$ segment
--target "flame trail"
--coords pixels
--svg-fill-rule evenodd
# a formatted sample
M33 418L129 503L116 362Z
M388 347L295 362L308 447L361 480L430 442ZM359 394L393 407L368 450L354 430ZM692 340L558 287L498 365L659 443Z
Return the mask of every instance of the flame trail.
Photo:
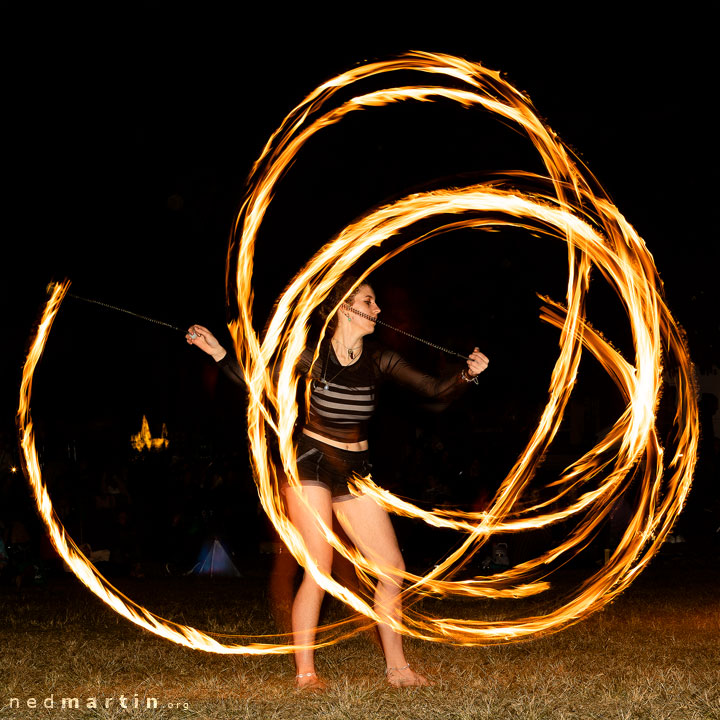
M375 485L370 478L356 478L357 491L369 494L390 511L458 532L459 546L426 576L404 572L406 611L391 624L400 633L432 641L472 645L509 642L555 632L579 621L606 605L629 585L659 549L682 508L690 488L698 444L698 415L693 371L683 334L663 301L661 283L646 244L608 198L596 179L537 115L530 101L492 70L449 55L415 52L390 61L372 63L350 70L321 85L292 110L267 143L251 172L246 198L235 221L228 256L227 288L237 301L238 319L230 328L249 391L248 430L257 486L262 505L291 552L321 586L371 621L380 620L371 605L320 571L288 518L279 497L277 472L269 453L268 432L277 438L284 470L293 483L298 481L292 435L297 416L295 366L306 343L310 317L338 280L364 253L422 221L436 223L433 229L386 252L368 268L358 282L390 258L416 244L458 228L491 229L515 227L567 243L568 281L563 305L547 300L540 317L560 330L559 354L551 376L546 406L529 441L484 513L442 509L427 512ZM529 181L543 193L509 189L498 182L415 194L366 214L319 250L298 273L278 301L262 341L251 324L253 257L257 235L279 181L312 136L356 111L407 101L432 102L439 98L491 112L526 135L543 161L547 178L518 171L507 174L508 184ZM24 369L18 418L26 469L39 508L56 548L77 576L101 599L132 622L179 644L212 652L257 654L293 652L292 644L232 641L242 637L212 635L160 618L120 594L93 568L66 534L54 513L39 471L29 408L33 373L68 284L54 288ZM561 605L543 614L503 622L427 616L413 607L412 598L422 594L492 598L529 596L547 591L552 569L586 547L629 486L639 489L634 511L620 542L606 564L585 580ZM583 349L595 357L616 384L627 405L606 436L548 485L551 496L530 506L522 502L541 459L555 438L574 384ZM453 577L494 533L523 532L573 518L576 526L560 544L533 559L494 575L454 581ZM624 359L584 318L591 266L596 268L620 297L633 337L633 362ZM677 404L672 434L663 448L655 429L655 413L662 388L663 365L677 387ZM334 104L342 89L397 71L414 71L433 82L377 89ZM377 566L323 525L326 539L367 577L398 575L394 569ZM353 632L341 623L322 628L315 647L333 643ZM278 358L279 373L274 376L269 367Z

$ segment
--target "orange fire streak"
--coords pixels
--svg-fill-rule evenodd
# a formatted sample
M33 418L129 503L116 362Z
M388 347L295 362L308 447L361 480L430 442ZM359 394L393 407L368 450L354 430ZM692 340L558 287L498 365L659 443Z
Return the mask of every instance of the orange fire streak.
M228 259L228 289L236 286L239 317L230 327L249 390L248 429L258 491L263 507L291 552L323 588L372 621L379 620L370 604L319 571L286 515L278 494L278 480L267 442L268 432L277 438L285 474L298 482L292 436L298 413L296 363L305 345L310 317L337 281L363 254L420 221L436 221L435 229L385 253L364 275L414 244L461 227L492 230L504 226L520 227L568 243L568 282L565 306L547 301L540 318L560 329L560 349L548 390L548 401L529 443L508 473L486 511L479 513L442 509L427 512L375 485L370 478L356 478L357 491L369 494L391 512L457 531L462 539L457 549L424 577L405 572L407 610L392 626L400 633L432 641L474 645L508 642L558 631L600 609L625 589L656 553L681 510L690 488L698 441L698 419L692 367L682 333L665 306L654 262L642 239L608 199L597 181L538 117L529 100L493 71L454 56L415 52L394 60L369 64L344 73L320 86L290 113L266 145L251 174L248 193L235 223ZM276 186L311 136L357 110L404 101L432 102L436 97L487 110L525 133L545 164L547 179L520 172L508 174L516 184L526 178L547 188L543 194L507 190L496 183L412 195L367 214L318 251L279 298L262 341L254 331L251 312L254 244ZM81 581L110 606L136 624L182 645L213 652L258 654L292 652L291 644L226 642L235 636L213 636L160 618L118 593L90 564L61 528L41 479L35 451L29 407L32 375L68 284L55 287L25 366L18 418L27 473L54 545ZM564 604L543 615L503 621L491 621L430 617L414 609L411 598L421 594L494 598L527 596L547 591L551 563L568 559L588 545L618 500L633 482L640 488L636 507L623 537L607 563L584 582ZM572 391L583 349L598 360L618 386L627 406L606 436L548 485L553 496L529 507L522 501L540 461L554 439ZM562 543L529 561L490 576L453 581L453 576L492 535L538 529L573 517L577 526ZM633 336L634 363L627 361L585 321L584 307L593 265L622 299ZM430 74L434 84L381 88L330 107L338 92L358 82L399 70ZM663 364L672 373L678 396L673 435L664 449L655 431L655 412L661 391ZM324 526L326 539L367 577L389 574L393 568L378 567ZM331 644L350 632L339 625L324 628L315 646ZM276 358L280 372L274 376L269 367ZM452 87L438 85L446 77Z

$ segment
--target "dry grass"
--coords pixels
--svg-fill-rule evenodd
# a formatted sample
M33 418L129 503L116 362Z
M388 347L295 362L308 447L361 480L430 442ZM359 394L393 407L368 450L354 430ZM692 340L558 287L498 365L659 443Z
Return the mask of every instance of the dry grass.
M139 630L113 614L70 578L52 581L43 587L18 590L7 587L0 589L3 622L0 631L0 719L53 718L184 718L285 720L291 718L320 718L324 720L441 718L445 720L528 719L707 720L720 717L720 605L718 597L718 569L665 568L659 562L608 610L559 634L528 643L488 648L464 648L408 642L408 657L437 683L433 688L394 690L384 684L380 653L367 636L359 636L318 653L318 668L333 686L324 696L298 695L292 688L293 669L289 657L248 657L208 655L183 649ZM264 595L264 577L238 583L159 578L122 582L121 589L163 615L217 631L271 631ZM504 610L498 605L464 601L444 603L444 612L480 616ZM26 708L27 698L37 698L39 704L53 693L55 699L77 696L81 701L81 710ZM82 709L88 698L114 699L111 708ZM146 696L158 699L158 709L132 709L135 693L141 704ZM23 705L19 711L8 706L10 698L20 698ZM120 694L130 699L128 710L117 706Z

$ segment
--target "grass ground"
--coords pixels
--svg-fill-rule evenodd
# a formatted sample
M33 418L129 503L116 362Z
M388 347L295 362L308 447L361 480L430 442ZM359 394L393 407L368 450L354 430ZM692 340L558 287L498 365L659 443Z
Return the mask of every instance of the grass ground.
M16 589L8 585L0 589L0 719L63 718L183 718L283 720L293 718L388 720L436 718L444 720L493 719L709 720L720 716L720 568L715 560L690 568L685 562L659 560L608 609L558 634L527 643L485 648L465 648L409 641L407 654L414 666L436 682L432 688L393 690L384 683L382 657L370 638L362 634L318 653L318 670L333 685L327 693L316 696L296 693L292 686L294 671L289 657L218 656L187 650L139 630L110 611L70 577L49 580L45 586ZM265 578L259 574L239 581L214 581L185 578L147 578L117 583L124 592L159 614L212 631L272 631L265 596ZM441 606L447 614L483 617L504 609L481 601L447 601ZM61 698L80 698L80 710L62 710ZM157 698L158 708L144 708L146 698ZM55 707L42 707L52 695ZM20 701L19 709L10 706L13 697ZM127 709L120 707L120 695L126 698ZM85 707L94 698L99 708ZM34 697L39 707L27 707ZM330 615L340 608L329 606Z

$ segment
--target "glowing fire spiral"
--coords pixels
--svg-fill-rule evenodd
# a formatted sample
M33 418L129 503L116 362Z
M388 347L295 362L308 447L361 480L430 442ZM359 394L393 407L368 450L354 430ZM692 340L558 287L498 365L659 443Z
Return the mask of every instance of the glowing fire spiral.
M463 539L456 550L424 577L405 572L406 597L424 594L484 597L522 597L546 591L551 564L564 560L586 547L630 485L638 489L635 510L618 545L607 562L558 607L541 615L505 621L434 618L409 607L393 625L398 632L429 640L465 644L491 644L556 632L603 607L630 584L659 548L681 510L690 487L698 440L697 408L692 369L682 333L665 306L654 262L642 239L608 199L597 181L537 116L529 100L493 71L454 56L415 52L394 60L364 65L336 77L316 89L288 115L266 145L251 174L248 193L235 223L228 263L228 287L237 287L238 321L230 326L249 391L248 430L260 501L288 547L322 587L372 621L379 619L369 604L318 569L286 515L278 490L278 474L269 454L268 433L276 435L285 474L297 481L292 434L297 417L295 365L306 343L309 318L337 281L365 252L420 221L437 223L434 229L391 250L376 260L363 276L411 245L457 228L521 227L568 243L568 286L564 306L547 300L540 318L560 328L560 349L548 391L548 401L532 436L485 512L425 511L375 485L370 478L356 479L357 491L368 493L390 511L457 531ZM543 194L506 189L497 183L416 194L367 214L318 251L280 297L262 340L254 332L251 313L254 242L277 184L306 142L316 133L358 110L404 101L433 101L440 98L487 110L525 133L541 156L548 178L531 177L548 188ZM32 375L67 286L55 287L25 366L18 420L28 476L55 547L82 582L120 614L154 633L190 647L221 653L281 653L293 651L293 645L230 641L233 636L214 636L160 618L118 593L85 559L56 518L39 472L29 409ZM532 506L521 503L539 462L556 435L575 380L583 349L591 353L610 374L627 404L607 435L549 486L552 496ZM543 527L573 517L576 528L556 547L531 560L493 575L453 581L453 575L495 533L519 532ZM583 318L591 266L595 266L623 301L633 338L634 362L625 361ZM338 92L358 82L398 70L419 72L434 83L384 88L332 105ZM673 432L662 447L655 429L655 413L661 391L663 366L678 390ZM327 541L355 564L363 577L377 577L395 571L375 565L325 527ZM335 642L342 634L342 624L321 629L317 646ZM530 174L512 174L514 184ZM276 359L279 373L269 370Z

